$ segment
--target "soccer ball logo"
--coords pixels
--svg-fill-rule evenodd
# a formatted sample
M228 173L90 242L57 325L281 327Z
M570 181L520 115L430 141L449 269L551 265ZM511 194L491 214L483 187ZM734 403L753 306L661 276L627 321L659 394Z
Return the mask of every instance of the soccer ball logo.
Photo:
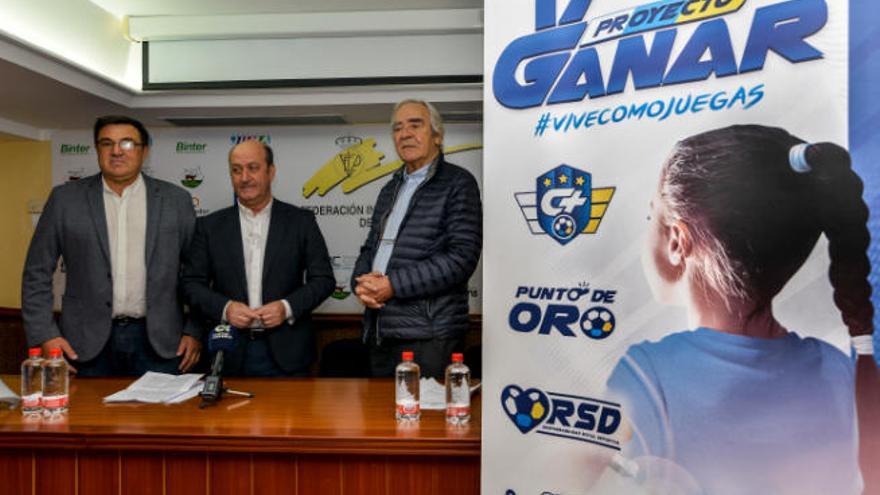
M583 313L580 322L580 326L585 335L596 340L607 338L613 332L616 327L616 321L614 315L606 308L597 306L589 309Z
M546 395L542 391L533 388L525 390L515 385L509 385L502 391L501 400L505 413L523 434L527 433L541 423L545 418L549 411L549 401Z
M553 222L553 230L556 236L561 239L568 239L576 234L576 226L575 221L570 215L562 214L557 217Z

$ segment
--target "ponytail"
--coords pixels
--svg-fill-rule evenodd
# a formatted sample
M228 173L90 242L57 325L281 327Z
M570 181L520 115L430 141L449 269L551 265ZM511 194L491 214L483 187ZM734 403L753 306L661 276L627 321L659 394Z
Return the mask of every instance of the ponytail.
M833 298L859 354L869 354L873 322L872 290L868 279L871 267L867 254L871 236L867 227L868 209L862 198L863 184L852 168L849 154L843 147L830 143L809 144L782 129L755 125L737 125L693 135L679 142L664 165L659 192L672 217L686 223L694 239L695 249L703 263L700 272L707 285L726 300L748 300L758 306L772 300L808 258L821 234L825 234L829 242L830 264L828 274L834 291Z
M872 335L874 309L870 300L872 289L868 279L871 267L866 253L870 242L870 234L867 228L869 211L862 198L863 184L858 176L851 168L851 161L846 149L831 143L818 143L805 146L801 155L808 166L806 171L802 171L803 163L798 163L794 147L791 154L793 170L809 176L813 181L820 225L828 240L830 257L829 278L834 290L834 302L841 312L843 320L849 330L851 337Z

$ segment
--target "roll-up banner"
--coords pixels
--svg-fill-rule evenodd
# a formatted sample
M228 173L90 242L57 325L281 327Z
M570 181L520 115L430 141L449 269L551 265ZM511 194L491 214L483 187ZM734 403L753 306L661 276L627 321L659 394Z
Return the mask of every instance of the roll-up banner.
M859 423L856 411L856 354L870 347L880 289L880 163L877 16L872 2L804 0L510 0L485 2L484 180L485 184L483 456L482 493L514 495L605 493L715 494L720 493L860 493L873 466L859 465Z
M152 141L143 172L182 187L191 194L197 215L202 216L232 205L234 198L229 175L227 154L234 145L252 138L273 147L277 171L272 190L275 198L308 209L314 213L327 243L337 283L336 291L315 311L319 313L361 313L363 308L352 294L349 282L356 258L369 230L372 212L379 190L402 164L396 154L389 125L301 127L277 126L260 128L157 128L152 130ZM99 169L90 131L55 131L53 135L53 185L59 184L97 173ZM445 125L444 151L447 160L466 168L477 178L481 177L481 126L469 124ZM481 313L481 275L479 267L469 284L470 313ZM63 285L63 276L56 274L56 285Z

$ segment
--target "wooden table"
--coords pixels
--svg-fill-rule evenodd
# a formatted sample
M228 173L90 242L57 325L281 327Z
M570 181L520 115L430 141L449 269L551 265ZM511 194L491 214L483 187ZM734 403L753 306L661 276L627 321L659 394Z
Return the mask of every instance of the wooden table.
M320 494L479 493L480 430L480 395L474 397L472 424L462 427L446 426L442 411L425 411L417 424L398 424L393 417L393 383L389 380L329 379L274 380L260 379L228 379L227 386L256 393L254 400L226 396L219 405L199 410L198 398L179 405L125 404L102 405L101 398L128 385L129 379L71 379L71 410L62 421L28 420L18 410L0 411L0 494L202 494ZM3 376L4 382L15 390L19 385L18 377Z

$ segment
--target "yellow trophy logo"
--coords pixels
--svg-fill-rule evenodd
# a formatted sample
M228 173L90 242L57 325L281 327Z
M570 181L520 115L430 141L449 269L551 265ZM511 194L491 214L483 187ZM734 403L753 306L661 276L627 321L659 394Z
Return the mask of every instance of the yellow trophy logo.
M340 183L343 193L348 194L364 185L394 172L404 163L400 159L383 164L384 153L375 149L376 143L375 138L362 139L354 136L343 136L336 139L335 143L343 149L322 165L315 174L303 184L303 197L308 198L317 192L321 197ZM468 144L445 148L444 153L449 154L482 148L480 144Z

